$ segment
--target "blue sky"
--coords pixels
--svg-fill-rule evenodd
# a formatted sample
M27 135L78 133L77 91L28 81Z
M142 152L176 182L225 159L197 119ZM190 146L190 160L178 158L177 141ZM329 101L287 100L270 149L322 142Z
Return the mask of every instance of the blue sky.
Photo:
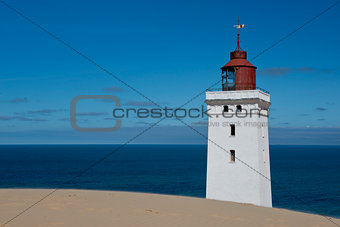
M18 10L86 55L155 102L163 106L178 107L220 79L220 69L229 59L229 52L235 48L236 37L235 25L238 17L247 26L241 32L241 47L247 51L250 59L334 3L333 1L223 1L21 1L14 0L9 3ZM147 100L55 40L0 3L1 34L0 67L0 143L123 143L157 120L132 118L124 119L121 130L111 133L83 133L72 130L69 120L70 101L77 95L114 95L120 98L123 107L153 107ZM339 13L340 4L333 8L279 44L251 62L258 67L256 85L270 91L272 103L270 122L270 144L340 144L340 110L338 86L340 79L339 55L340 45ZM137 139L133 143L206 143L206 139L177 121L167 119ZM79 103L79 124L86 127L114 125L110 119L114 104L90 100ZM186 122L206 134L205 119L185 119ZM203 93L185 107L202 107L204 99Z

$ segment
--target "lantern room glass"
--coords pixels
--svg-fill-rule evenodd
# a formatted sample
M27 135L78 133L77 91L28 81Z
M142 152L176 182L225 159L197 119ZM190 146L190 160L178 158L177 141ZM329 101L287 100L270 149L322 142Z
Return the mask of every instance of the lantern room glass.
M227 70L222 72L222 78L223 90L226 91L235 90L235 71L236 70L230 69Z

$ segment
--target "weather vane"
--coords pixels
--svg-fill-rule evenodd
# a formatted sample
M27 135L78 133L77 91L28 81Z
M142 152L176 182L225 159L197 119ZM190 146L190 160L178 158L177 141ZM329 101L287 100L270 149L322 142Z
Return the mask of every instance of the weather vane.
M236 27L238 29L237 40L237 46L236 50L242 50L240 47L240 35L239 30L240 28L244 28L245 25L244 24L240 24L239 20L239 16L238 19L238 24L233 26Z

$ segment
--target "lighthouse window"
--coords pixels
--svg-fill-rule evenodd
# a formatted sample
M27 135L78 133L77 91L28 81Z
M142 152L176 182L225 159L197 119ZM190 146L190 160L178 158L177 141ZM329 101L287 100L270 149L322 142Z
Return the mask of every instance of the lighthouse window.
M234 90L235 88L235 71L233 70L228 70L227 75L228 90Z
M228 112L229 110L228 106L224 106L223 110L224 112Z
M235 136L235 126L233 123L231 126L230 124L231 132L231 136Z
M230 150L230 156L231 154L230 158L230 162L235 163L235 150Z
M242 109L241 105L237 105L237 110L238 112L242 111Z

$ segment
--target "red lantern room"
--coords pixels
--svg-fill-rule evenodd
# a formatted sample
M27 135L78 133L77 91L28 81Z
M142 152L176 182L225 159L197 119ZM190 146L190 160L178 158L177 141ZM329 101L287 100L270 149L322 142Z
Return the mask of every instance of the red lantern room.
M242 50L240 47L239 33L239 29L244 27L244 24L242 25L239 24L234 26L237 27L238 31L237 40L237 47L234 51L230 53L230 61L221 68L222 72L222 91L241 90L256 90L256 67L250 63L247 59L247 52Z

